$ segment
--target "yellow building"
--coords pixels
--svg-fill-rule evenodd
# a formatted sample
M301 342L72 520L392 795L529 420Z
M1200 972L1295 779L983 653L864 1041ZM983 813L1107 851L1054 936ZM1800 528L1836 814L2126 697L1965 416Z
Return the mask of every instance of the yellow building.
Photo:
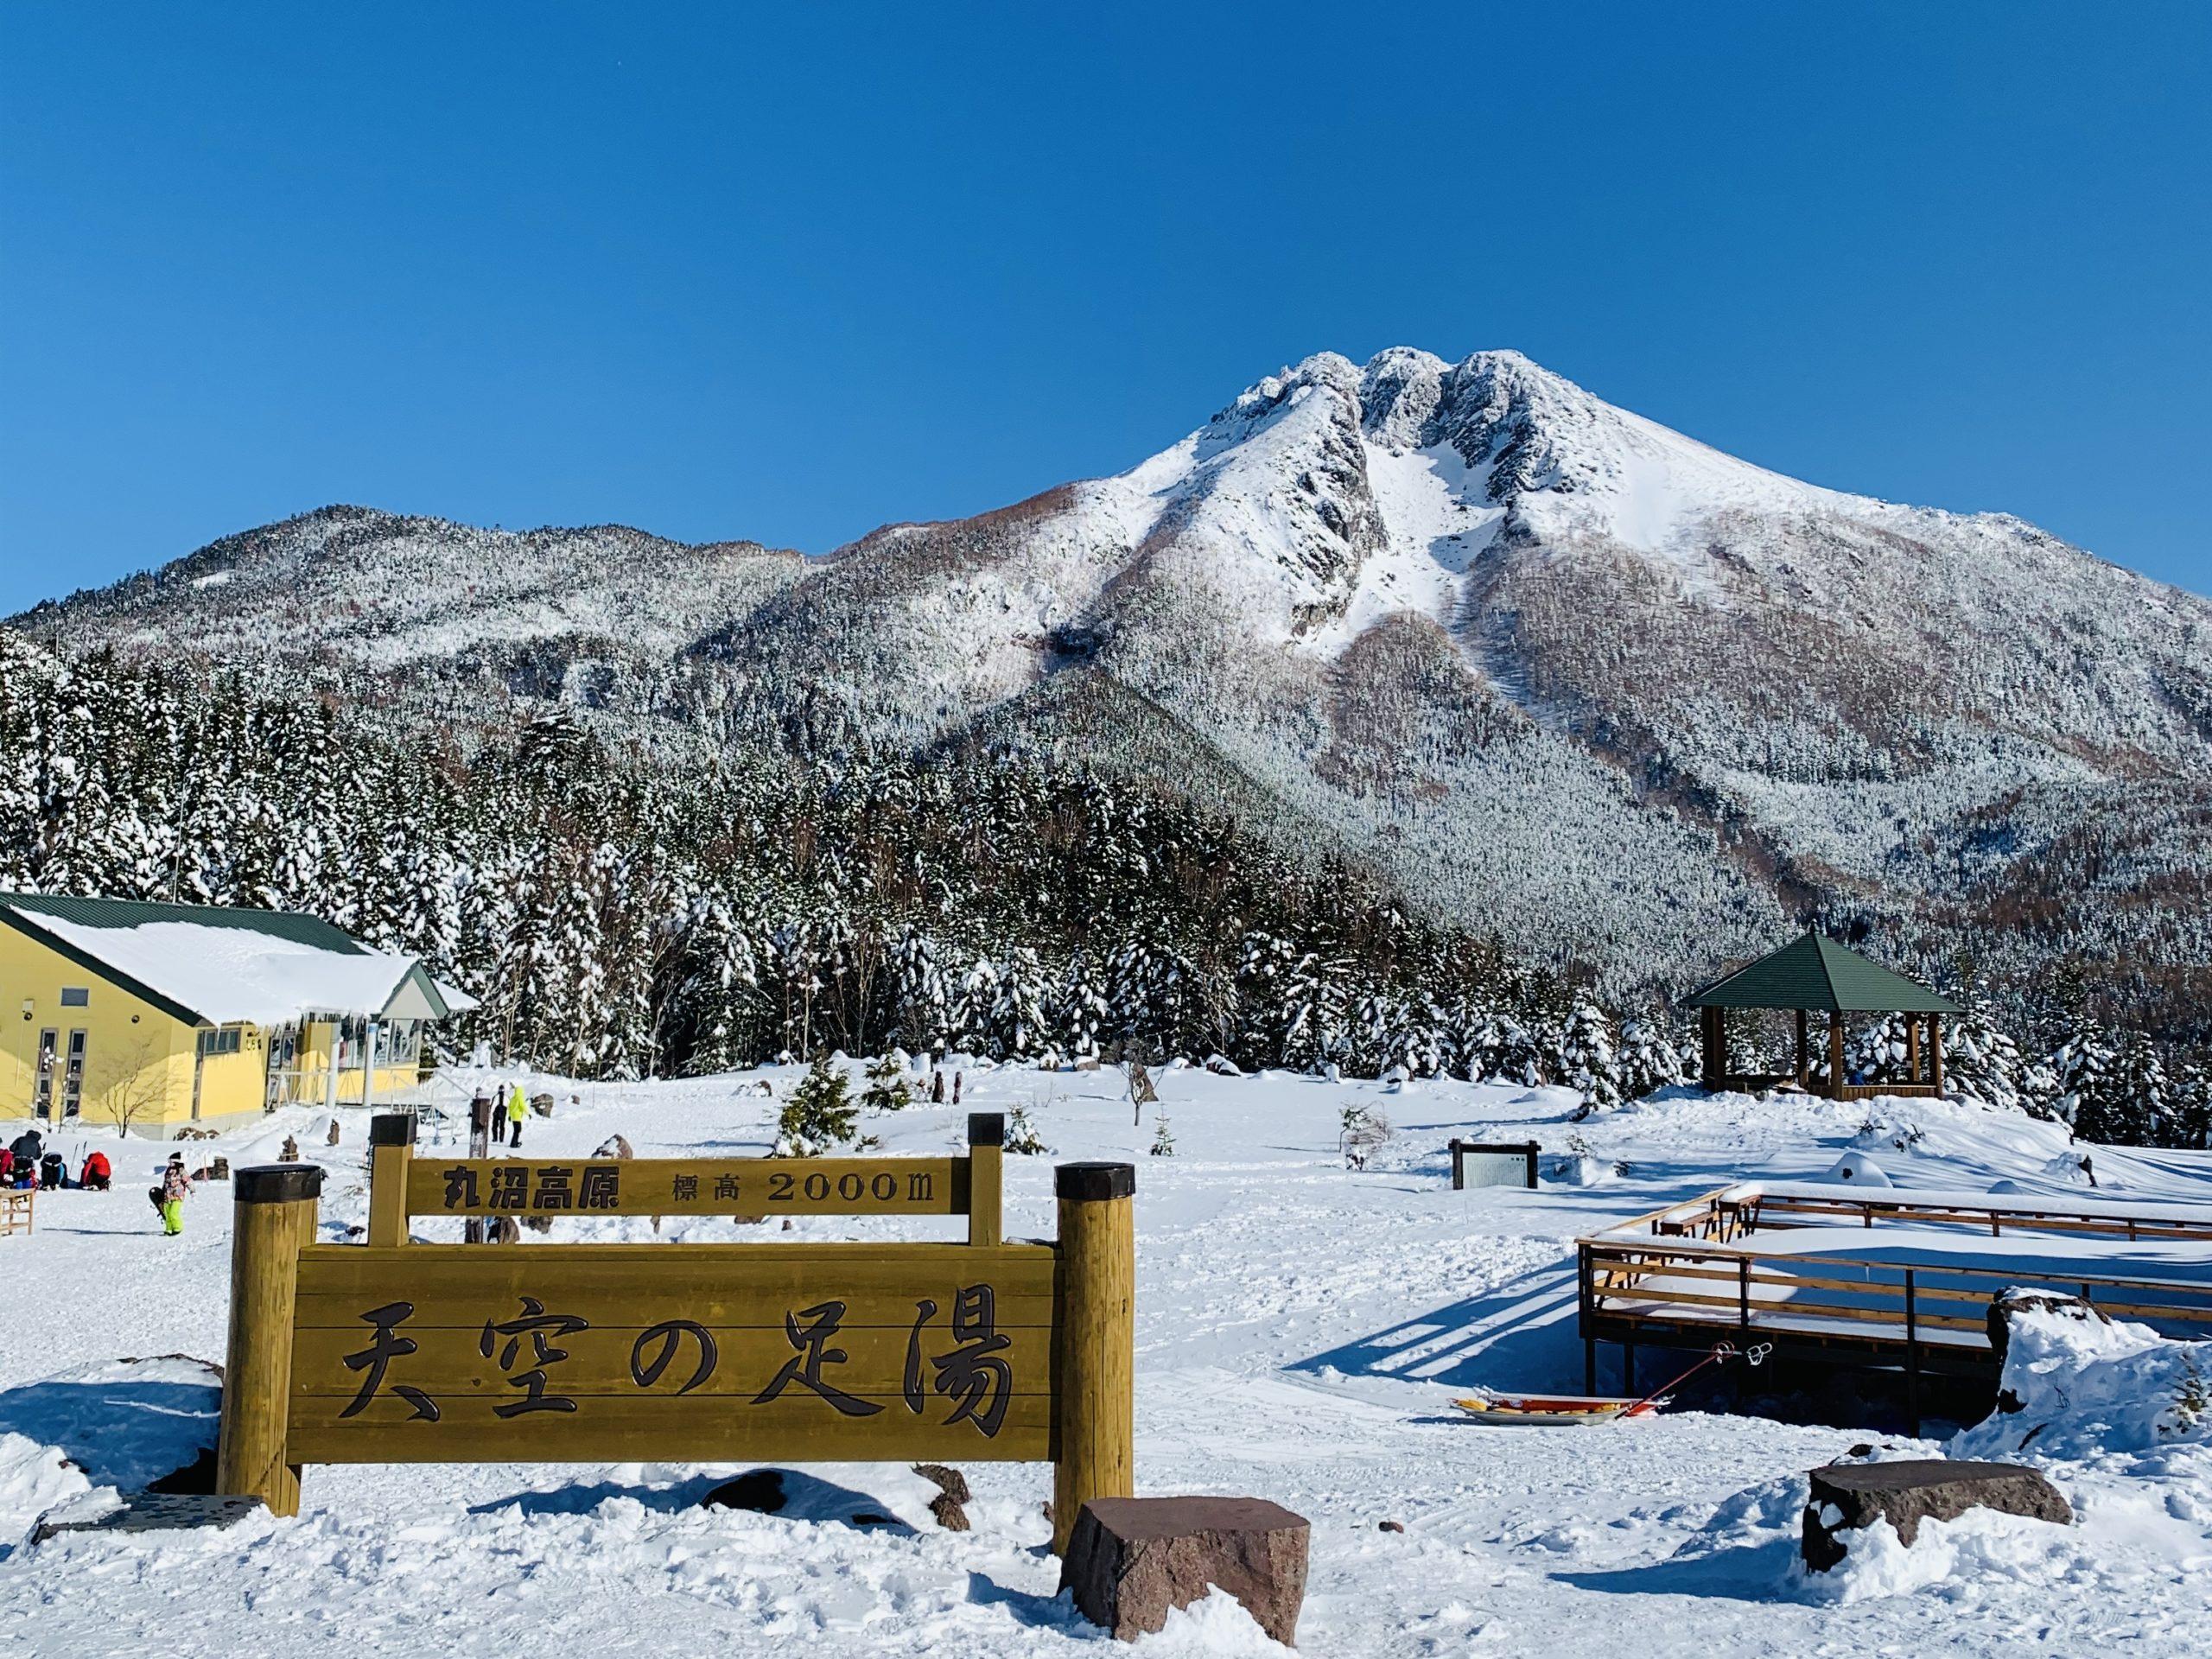
M426 1027L475 1005L409 957L370 950L337 928L308 916L264 911L0 893L0 1116L107 1126L166 1138L188 1125L233 1123L291 1101L334 1105L384 1099L418 1081Z

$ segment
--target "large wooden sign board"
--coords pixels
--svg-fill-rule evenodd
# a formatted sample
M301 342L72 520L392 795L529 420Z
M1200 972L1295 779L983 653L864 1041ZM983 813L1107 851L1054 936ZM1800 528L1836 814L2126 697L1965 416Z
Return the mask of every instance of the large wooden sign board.
M580 1245L385 1249L312 1246L300 1256L287 1446L290 1462L811 1459L1052 1459L1055 1252L1047 1245Z
M296 1512L299 1470L308 1463L675 1460L1050 1460L1057 1463L1056 1545L1062 1544L1084 1498L1129 1491L1134 1254L1129 1165L1061 1166L1059 1241L1007 1244L999 1236L1001 1119L976 1115L966 1158L793 1160L416 1160L410 1116L373 1122L369 1243L313 1243L319 1169L296 1164L238 1172L230 1352L218 1470L221 1491L261 1496L276 1513ZM492 1247L410 1242L409 1215L779 1214L968 1215L969 1243L551 1243Z

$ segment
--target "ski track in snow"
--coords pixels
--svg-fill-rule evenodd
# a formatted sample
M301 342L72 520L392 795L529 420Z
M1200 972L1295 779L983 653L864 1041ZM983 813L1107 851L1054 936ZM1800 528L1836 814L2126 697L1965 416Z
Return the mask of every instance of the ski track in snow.
M1835 1605L1791 1577L1802 1474L1868 1433L1694 1413L1586 1431L1497 1430L1455 1421L1446 1402L1471 1384L1579 1389L1570 1242L1579 1235L1740 1176L1805 1179L1828 1168L1871 1109L1926 1131L1910 1153L1873 1147L1901 1186L2059 1191L2060 1128L1950 1104L1669 1098L1569 1127L1572 1094L1435 1082L1407 1087L1170 1071L1160 1080L1178 1155L1152 1160L1112 1073L969 1070L968 1103L870 1119L892 1153L938 1152L957 1141L965 1109L1027 1105L1054 1155L1007 1160L1009 1235L1049 1233L1053 1161L1123 1157L1138 1164L1138 1490L1249 1493L1280 1500L1313 1522L1312 1573L1299 1646L1307 1655L1999 1653L2024 1644L2071 1654L2130 1638L2171 1653L2212 1646L2212 1610L2193 1573L2212 1554L2212 1514L2174 1483L2082 1463L2053 1469L2086 1520L2050 1540L1973 1535L1936 1581ZM814 1466L784 1516L699 1510L696 1497L734 1465L309 1467L302 1516L206 1532L23 1541L41 1510L93 1501L40 1436L104 1468L29 1385L67 1371L111 1405L135 1387L82 1369L124 1356L221 1356L230 1238L227 1190L197 1192L181 1240L162 1239L139 1192L166 1147L66 1133L65 1152L108 1147L119 1190L42 1197L36 1234L0 1241L0 1655L215 1654L515 1655L560 1642L580 1651L1047 1656L1100 1640L1054 1593L1043 1466L970 1464L973 1532L944 1534L927 1516L928 1486L900 1465ZM619 1130L645 1156L763 1147L790 1069L677 1083L563 1085L556 1119L530 1123L528 1155L584 1154ZM1560 1152L1572 1133L1628 1173L1600 1185L1451 1193L1446 1141L1534 1136ZM344 1114L342 1145L325 1149L316 1114L296 1109L191 1151L265 1162L288 1132L326 1163L325 1237L365 1220L365 1120ZM2187 1200L2212 1192L2203 1156L2098 1150L2107 1194ZM1216 1598L1136 1649L1163 1655L1275 1652L1235 1605ZM1349 1173L1334 1154L1340 1108L1355 1100L1382 1105L1399 1131L1374 1167ZM957 1236L959 1224L809 1218L772 1238ZM631 1238L653 1248L643 1221L564 1222L555 1238ZM666 1228L693 1241L760 1236L715 1218ZM863 1531L838 1518L865 1507L903 1523Z

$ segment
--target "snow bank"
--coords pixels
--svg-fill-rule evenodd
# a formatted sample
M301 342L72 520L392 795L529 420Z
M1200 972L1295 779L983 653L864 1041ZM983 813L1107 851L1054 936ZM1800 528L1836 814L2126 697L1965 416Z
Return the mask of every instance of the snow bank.
M2020 1409L1999 1412L1955 1437L1948 1448L1953 1457L2094 1462L2111 1471L2147 1465L2160 1473L2175 1472L2178 1459L2167 1454L2177 1447L2204 1448L2212 1440L2212 1344L2168 1339L2144 1324L2072 1318L2056 1310L2014 1314L2001 1387ZM2212 1477L2212 1451L2198 1450L2194 1459Z
M1268 1637L1239 1601L1217 1588L1188 1607L1170 1611L1163 1629L1131 1644L1131 1652L1166 1659L1273 1659L1294 1652Z
M40 1517L90 1518L112 1507L118 1499L113 1488L95 1487L82 1471L57 1448L15 1433L0 1433L0 1558L25 1544Z
M1953 1582L1976 1580L2011 1580L2044 1587L2070 1582L2094 1582L2099 1578L2070 1529L2043 1521L1985 1510L1971 1511L1950 1522L1923 1520L1910 1548L1904 1545L1887 1519L1846 1535L1849 1552L1845 1560L1826 1573L1809 1573L1799 1562L1792 1581L1806 1599L1843 1604L1907 1594Z

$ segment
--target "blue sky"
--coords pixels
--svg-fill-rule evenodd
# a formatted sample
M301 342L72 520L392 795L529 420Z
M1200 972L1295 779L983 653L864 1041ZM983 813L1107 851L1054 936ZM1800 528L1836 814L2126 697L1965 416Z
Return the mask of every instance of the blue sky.
M168 560L219 535L335 500L511 525L621 521L689 540L743 537L822 551L888 519L961 515L1131 463L1187 431L1259 376L1316 350L1518 348L1609 398L1773 468L1895 499L2015 512L2123 564L2212 591L2212 495L2200 481L2212 434L2212 6L2036 4L1093 8L48 5L17 0L0 12L0 611Z

